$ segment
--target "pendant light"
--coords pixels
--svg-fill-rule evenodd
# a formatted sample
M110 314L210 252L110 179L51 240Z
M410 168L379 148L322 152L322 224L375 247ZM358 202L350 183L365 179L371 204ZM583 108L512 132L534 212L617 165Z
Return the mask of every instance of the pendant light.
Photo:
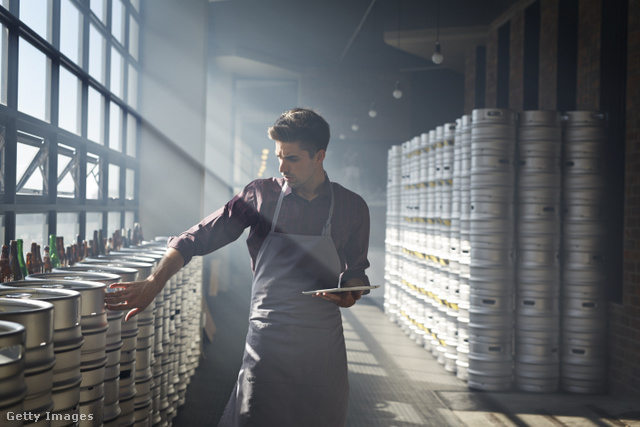
M443 63L444 57L441 52L441 48L439 38L439 26L440 4L440 0L437 0L436 26L436 36L435 49L433 54L431 58L434 64L439 65Z

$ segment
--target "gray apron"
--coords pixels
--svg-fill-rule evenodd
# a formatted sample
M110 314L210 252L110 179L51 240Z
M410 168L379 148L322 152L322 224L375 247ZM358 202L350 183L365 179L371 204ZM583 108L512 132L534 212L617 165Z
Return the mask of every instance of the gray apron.
M331 236L331 220L334 203L333 189L331 185L331 205L328 218L321 236L294 235L274 232L287 186L285 182L278 201L271 229L257 255L253 282L249 327L242 364L236 385L218 426L311 427L339 427L345 424L349 392L346 352L340 310L334 303L302 294L302 291L336 287L341 270L341 264Z

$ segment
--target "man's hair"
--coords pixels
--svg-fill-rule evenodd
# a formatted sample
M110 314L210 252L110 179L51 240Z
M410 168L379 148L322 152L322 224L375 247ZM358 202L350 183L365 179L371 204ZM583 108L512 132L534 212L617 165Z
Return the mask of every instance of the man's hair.
M326 150L330 139L330 128L328 123L321 116L311 109L301 108L295 108L288 111L284 112L268 130L269 138L275 141L290 143L296 142L300 144L301 149L308 151L310 157L314 156L319 150Z

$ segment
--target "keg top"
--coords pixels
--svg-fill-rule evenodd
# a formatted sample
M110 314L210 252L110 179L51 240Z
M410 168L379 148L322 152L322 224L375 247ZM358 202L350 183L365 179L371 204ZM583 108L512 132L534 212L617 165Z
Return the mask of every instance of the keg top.
M133 268L118 267L114 267L103 265L96 264L92 265L81 265L77 264L77 265L70 267L62 267L54 269L53 268L53 272L77 272L100 273L105 273L117 275L130 274L136 274L137 270Z
M165 255L159 253L148 250L143 250L139 251L116 251L109 254L116 255L128 257L141 258L139 259L146 258L150 258L154 260L159 260Z
M18 282L10 282L0 285L0 296L1 298L38 300L49 301L80 298L79 292L73 290L65 289L32 288L27 287L34 284L32 281L20 281ZM12 283L16 283L18 286L11 286ZM20 284L24 282L24 286Z
M55 272L34 274L27 276L27 280L37 279L50 280L77 280L103 283L108 284L120 281L120 276L110 273L103 273L80 271L69 272L65 270L61 272L57 271Z
M53 305L45 301L7 298L0 298L0 314L11 313L43 312L49 311L53 311Z
M130 261L126 259L120 258L93 258L89 257L84 260L77 265L86 265L101 264L107 266L121 267L132 268L152 268L153 264L149 262L135 261Z
M34 279L15 282L10 282L16 287L44 288L53 289L68 289L81 292L94 290L105 289L106 285L102 283L92 281L76 280L53 279L37 278L32 278ZM27 276L28 278L33 276Z
M156 259L150 257L146 257L142 255L126 254L116 254L112 255L98 255L98 259L116 260L131 261L136 262L151 263L152 264L156 262Z

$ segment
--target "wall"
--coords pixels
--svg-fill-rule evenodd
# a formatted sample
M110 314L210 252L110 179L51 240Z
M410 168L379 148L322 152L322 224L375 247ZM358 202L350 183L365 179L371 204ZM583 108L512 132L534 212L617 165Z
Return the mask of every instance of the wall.
M202 202L204 167L200 160L204 158L205 121L203 114L205 108L206 34L207 24L206 1L175 2L168 0L142 1L141 43L140 112L142 118L140 156L140 209L139 218L148 239L158 235L170 235L179 233L199 220L203 211Z
M612 393L622 393L640 396L640 207L640 53L640 0L619 0L605 3L601 0L540 0L540 44L538 78L538 109L561 110L563 105L580 110L607 111L610 115L610 127L610 160L616 161L612 169L625 170L624 177L611 173L614 184L611 193L621 193L613 203L621 206L614 218L624 218L624 229L611 226L611 239L625 249L617 248L607 253L615 258L609 286L622 291L613 293L609 307L609 388ZM522 90L523 86L522 63L523 50L522 37L524 11L533 1L524 0L517 3L491 25L486 44L486 107L493 108L498 106L498 93L500 84L508 84L509 107L518 111L522 110ZM614 5L618 18L625 20L628 12L626 92L626 114L623 105L618 110L615 104L617 99L624 99L624 83L616 85L606 79L612 75L611 59L602 57L610 54L611 44L604 46L605 40L609 43L624 43L624 37L620 37L618 28L624 28L624 21L611 28L611 9ZM498 80L498 31L506 23L510 24L509 53L509 83ZM475 95L478 70L476 64L475 51L469 51L465 79L465 115L478 106ZM617 90L620 96L611 96L607 90ZM625 60L612 59L624 67ZM619 142L626 138L625 145ZM625 185L624 197L621 189ZM623 257L624 264L618 260Z

